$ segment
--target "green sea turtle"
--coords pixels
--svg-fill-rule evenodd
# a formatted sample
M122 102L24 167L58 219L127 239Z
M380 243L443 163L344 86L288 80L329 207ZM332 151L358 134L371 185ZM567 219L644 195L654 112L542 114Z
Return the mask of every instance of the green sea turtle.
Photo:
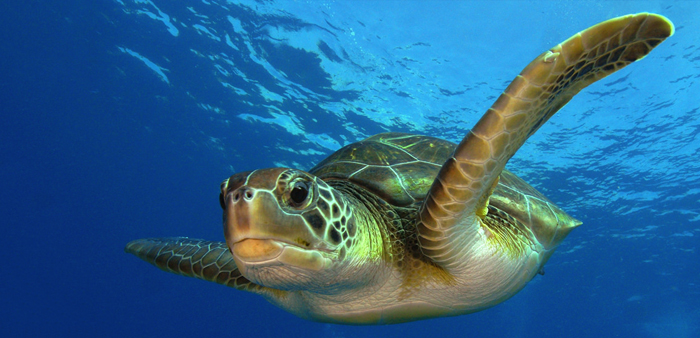
M584 87L646 56L654 47L673 34L673 24L661 15L642 13L608 20L581 32L537 57L522 71L458 145L431 137L393 133L380 134L340 149L308 172L287 168L270 168L235 174L221 184L220 202L224 212L225 243L183 238L143 239L128 243L126 250L166 271L207 280L261 295L272 303L303 318L325 322L357 324L397 323L434 317L460 315L489 308L513 296L537 274L570 231L581 224L504 167L507 162L532 134Z

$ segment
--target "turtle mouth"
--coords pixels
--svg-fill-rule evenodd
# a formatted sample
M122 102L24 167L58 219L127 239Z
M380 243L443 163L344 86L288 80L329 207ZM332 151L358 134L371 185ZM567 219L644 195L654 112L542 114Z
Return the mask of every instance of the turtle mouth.
M299 238L295 241L278 238L266 237L257 238L255 237L245 237L233 242L232 247L245 242L244 247L255 246L260 248L264 248L271 244L275 243L284 247L291 246L302 250L317 251L328 253L332 253L335 249L321 243L319 245L314 245L303 239Z
M246 238L233 243L231 248L233 255L240 259L251 263L262 262L274 259L280 256L286 243L271 239L262 239Z
M285 265L292 266L309 270L320 270L328 266L331 262L327 256L328 250L321 250L283 240L268 238L245 238L233 243L231 247L231 251L238 265L258 266L265 265Z

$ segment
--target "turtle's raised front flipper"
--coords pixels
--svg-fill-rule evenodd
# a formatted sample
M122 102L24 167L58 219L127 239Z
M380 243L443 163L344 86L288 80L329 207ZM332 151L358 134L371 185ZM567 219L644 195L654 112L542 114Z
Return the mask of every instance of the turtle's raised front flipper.
M225 242L218 242L184 238L158 238L154 239L143 239L135 240L127 244L125 251L131 253L165 271L218 283L238 289L255 293L265 293L272 290L250 282L241 275L227 247Z
M579 33L539 56L518 75L458 146L454 154L442 167L421 209L418 227L420 245L424 254L445 268L464 262L465 248L473 247L473 240L481 223L478 218L486 215L490 196L506 163L534 132L583 88L643 57L666 38L673 34L673 25L666 18L654 14L643 13L611 19L596 25ZM576 225L556 224L547 228L531 229L534 235L541 241L539 230L551 234L548 245L557 244L569 232L565 229Z

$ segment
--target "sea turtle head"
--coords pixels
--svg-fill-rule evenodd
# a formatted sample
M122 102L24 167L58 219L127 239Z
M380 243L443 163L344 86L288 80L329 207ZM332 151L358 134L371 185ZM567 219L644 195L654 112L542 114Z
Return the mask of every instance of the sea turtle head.
M346 197L320 179L304 171L285 168L273 168L235 174L221 184L220 202L224 212L224 232L227 244L241 273L252 282L268 287L285 290L307 290L330 287L334 283L342 283L341 273L351 265L353 246L358 245L358 221Z

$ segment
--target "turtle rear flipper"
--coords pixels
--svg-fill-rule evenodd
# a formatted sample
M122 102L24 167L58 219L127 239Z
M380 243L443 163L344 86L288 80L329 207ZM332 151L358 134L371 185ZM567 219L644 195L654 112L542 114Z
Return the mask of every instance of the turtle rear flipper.
M495 187L500 174L507 162L532 134L576 94L585 87L645 56L662 41L673 34L673 25L665 17L655 14L641 13L612 19L586 29L537 57L513 81L457 147L452 158L448 159L441 169L421 209L418 227L419 240L423 253L436 263L448 269L470 261L464 257L478 231L482 218L486 215L490 195ZM554 222L530 229L541 244L553 247L560 243L569 231L580 223L574 220L562 222L554 217Z

